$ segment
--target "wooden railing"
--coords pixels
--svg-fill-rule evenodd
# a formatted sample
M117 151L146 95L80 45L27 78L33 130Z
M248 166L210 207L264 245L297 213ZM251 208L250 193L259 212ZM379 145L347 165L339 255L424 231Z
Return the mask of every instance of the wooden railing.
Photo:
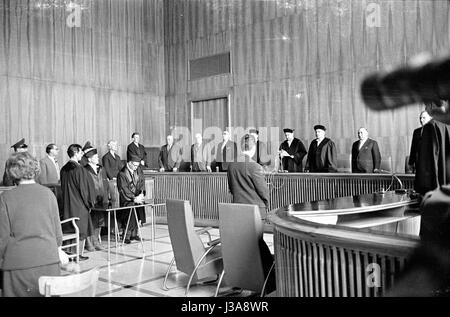
M417 245L419 240L415 237L366 229L357 229L331 225L323 225L299 219L281 211L271 213L269 219L274 225L274 241L277 296L284 297L372 297L383 296L394 284L394 279L403 269L409 256Z
M384 174L354 174L346 173L339 174L279 173L266 175L266 181L268 185L270 194L270 202L269 211L289 204L348 196L374 192L382 188L386 189L390 186L392 179L390 175ZM190 200L197 225L218 225L218 202L232 202L232 197L228 189L226 173L157 173L145 171L146 181L151 183L153 187L153 197L157 203L163 203L168 198ZM413 188L414 175L398 175L405 188ZM159 222L165 222L166 216L165 207L156 208L156 216ZM390 189L399 188L399 184L394 180Z

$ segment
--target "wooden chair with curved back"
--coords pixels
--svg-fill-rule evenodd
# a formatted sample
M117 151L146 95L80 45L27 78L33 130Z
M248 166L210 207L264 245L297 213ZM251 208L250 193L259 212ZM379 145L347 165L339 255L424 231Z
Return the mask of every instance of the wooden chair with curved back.
M41 276L38 281L39 283L39 292L47 297L56 296L81 297L94 297L96 292L96 286L99 276L99 269L96 267L85 272L81 273L62 276Z
M212 241L210 240L206 246L200 238L200 234L205 233L210 234L205 230L196 231L194 227L194 219L192 210L189 201L167 199L166 204L168 229L174 255L166 273L163 284L163 290L170 290L167 286L167 281L171 268L175 262L178 270L189 275L189 280L186 287L185 295L187 296L192 282L204 280L208 278L215 277L216 281L223 268L220 248L218 240Z
M79 229L76 223L77 220L81 219L77 217L73 217L60 221L63 228L63 236L62 238L63 244L61 248L63 251L67 249L69 252L67 252L69 258L74 258L77 263L79 262L80 249L79 244ZM69 223L72 227L71 230L67 230ZM71 252L69 251L75 249L75 253Z

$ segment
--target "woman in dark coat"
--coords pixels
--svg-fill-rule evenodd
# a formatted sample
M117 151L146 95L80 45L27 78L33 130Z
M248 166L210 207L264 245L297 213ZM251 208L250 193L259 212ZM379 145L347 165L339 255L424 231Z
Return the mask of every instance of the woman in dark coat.
M57 202L55 195L47 188L34 182L34 178L39 175L39 163L30 153L14 153L7 161L7 173L19 183L17 187L3 193L0 197L0 267L3 272L3 290L2 295L6 297L40 296L38 282L39 276L59 276L60 272L58 248L62 245L62 235Z

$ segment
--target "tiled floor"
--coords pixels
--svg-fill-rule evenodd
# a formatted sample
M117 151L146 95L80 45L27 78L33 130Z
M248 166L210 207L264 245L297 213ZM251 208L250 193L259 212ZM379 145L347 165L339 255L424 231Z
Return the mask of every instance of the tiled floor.
M167 292L162 289L163 280L167 269L173 256L168 229L167 225L156 225L154 251L152 248L150 224L145 224L141 233L144 240L144 253L140 242L134 241L130 244L119 245L116 249L114 242L111 242L111 260L109 265L107 259L107 251L84 252L90 259L80 262L81 272L97 266L100 268L100 275L95 296L102 297L175 297L184 296L185 289L188 279L187 275L178 271L173 265L168 281L168 287L175 287ZM210 297L214 295L216 284L192 286L189 293L189 297ZM273 234L265 234L264 239L273 253ZM210 232L213 240L219 237L219 229L212 229ZM219 292L227 292L230 288L222 287ZM106 237L103 237L103 246L107 245ZM237 296L246 296L245 291ZM207 235L202 235L206 239Z

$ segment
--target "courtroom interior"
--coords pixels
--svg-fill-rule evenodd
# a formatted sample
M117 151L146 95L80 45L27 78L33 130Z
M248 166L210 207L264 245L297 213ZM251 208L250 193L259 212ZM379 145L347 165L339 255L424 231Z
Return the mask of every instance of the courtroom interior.
M0 3L0 273L0 297L51 296L146 297L347 297L450 296L450 0L5 0Z

